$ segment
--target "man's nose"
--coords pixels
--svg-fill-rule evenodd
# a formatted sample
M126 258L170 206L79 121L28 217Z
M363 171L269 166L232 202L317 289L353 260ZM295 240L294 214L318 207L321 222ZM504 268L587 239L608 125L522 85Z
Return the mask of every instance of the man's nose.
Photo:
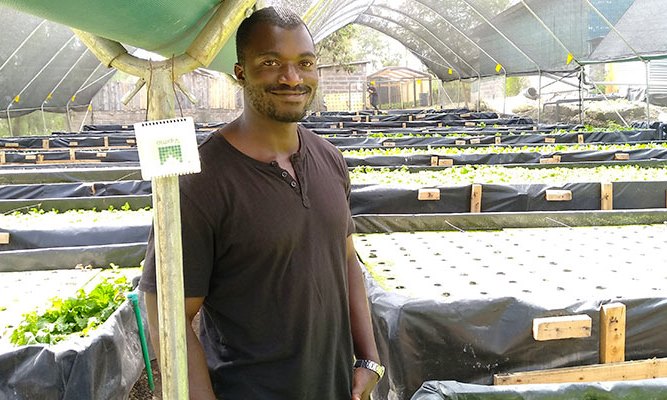
M289 63L285 63L281 69L279 79L279 83L284 84L291 86L294 86L303 82L303 78L301 76L298 69L295 65Z

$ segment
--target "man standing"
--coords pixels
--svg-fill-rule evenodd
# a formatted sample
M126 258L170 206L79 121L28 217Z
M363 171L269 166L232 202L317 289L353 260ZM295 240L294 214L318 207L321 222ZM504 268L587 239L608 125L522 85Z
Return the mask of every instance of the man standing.
M383 373L374 339L364 286L351 235L354 229L349 209L350 184L345 162L336 148L313 133L297 125L312 100L318 83L314 42L306 26L296 14L283 9L267 8L255 12L238 27L236 77L243 89L245 107L241 116L212 135L200 147L202 173L180 177L188 369L191 399L259 400L366 399ZM154 247L151 234L140 288L145 292L151 335L156 350L158 337ZM192 321L198 311L202 317L199 336L193 330Z
M379 98L378 92L376 87L371 83L369 82L367 85L367 90L369 94L369 100L372 107L376 112L379 112L378 104Z

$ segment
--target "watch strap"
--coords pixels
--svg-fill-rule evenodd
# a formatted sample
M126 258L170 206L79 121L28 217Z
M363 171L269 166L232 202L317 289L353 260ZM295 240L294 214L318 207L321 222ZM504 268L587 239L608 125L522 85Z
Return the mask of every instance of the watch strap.
M354 368L364 368L372 371L378 375L378 380L382 379L385 371L385 367L375 361L362 359L357 359L354 364Z

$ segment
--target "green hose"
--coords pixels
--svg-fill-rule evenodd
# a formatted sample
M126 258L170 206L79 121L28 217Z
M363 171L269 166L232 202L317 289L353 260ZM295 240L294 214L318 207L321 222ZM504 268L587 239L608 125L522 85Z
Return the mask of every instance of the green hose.
M132 292L127 294L126 297L131 301L135 315L137 323L139 336L144 360L147 374L149 388L152 392L155 389L154 384L153 377L150 360L148 352L148 348L139 306L138 301L138 297L136 293Z

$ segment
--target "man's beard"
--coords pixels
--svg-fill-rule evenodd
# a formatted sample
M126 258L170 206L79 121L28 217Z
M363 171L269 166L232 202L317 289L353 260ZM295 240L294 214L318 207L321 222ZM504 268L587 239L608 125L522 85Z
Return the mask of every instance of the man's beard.
M253 108L259 113L267 116L276 121L289 123L301 121L305 117L307 110L314 98L314 90L307 86L300 85L295 88L283 86L260 86L248 85L246 88L247 97ZM303 109L298 111L278 110L274 101L268 96L272 96L268 92L273 89L292 90L296 90L305 91L309 97L303 106Z

